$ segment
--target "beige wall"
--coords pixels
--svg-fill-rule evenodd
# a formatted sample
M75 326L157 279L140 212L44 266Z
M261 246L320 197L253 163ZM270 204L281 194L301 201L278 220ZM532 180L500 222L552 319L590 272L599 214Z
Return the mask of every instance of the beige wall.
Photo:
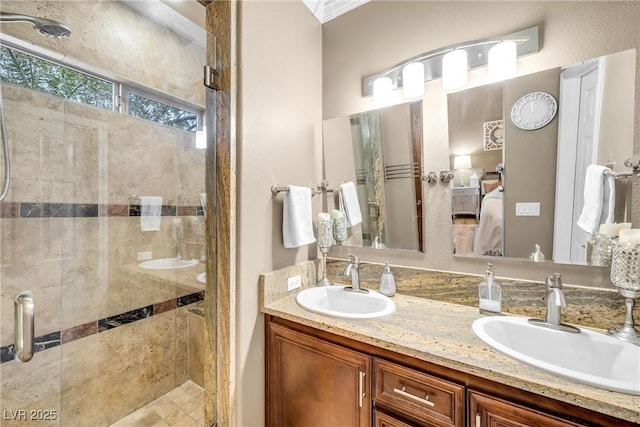
M282 204L283 194L273 197L270 191L271 184L310 186L319 185L322 175L322 89L321 26L302 2L247 1L239 3L238 123L237 274L237 323L236 334L237 408L237 425L245 427L264 425L264 333L262 317L258 310L258 279L260 273L282 268L315 257L315 245L310 245L297 249L284 249L282 241ZM314 212L320 211L320 197L314 197Z
M323 118L329 118L371 109L373 99L361 97L361 77L376 73L417 54L459 42L508 33L536 25L541 25L541 48L539 53L518 60L518 74L523 75L640 46L640 3L629 2L465 2L463 8L459 2L380 2L369 3L323 25ZM428 187L426 201L426 254L359 250L360 259L379 263L388 258L394 263L419 267L482 274L485 260L453 258L450 240L450 196L448 186L440 183ZM440 79L426 84L424 99L425 171L448 169L449 159L446 94L442 91ZM495 260L497 275L540 281L555 271L563 274L567 283L610 286L608 271L595 268L554 265L533 265L523 261ZM486 69L470 72L469 87L486 84ZM635 152L640 153L639 139L640 123L635 122ZM640 84L636 73L636 118L640 99ZM640 196L634 196L636 219L640 213ZM331 254L343 257L346 252L337 248ZM401 102L401 91L397 91L395 102ZM497 15L501 19L486 19Z
M602 164L613 164L612 168L616 171L628 171L623 162L629 157L625 147L632 145L634 116L633 111L621 106L633 105L634 93L628 90L628 82L633 81L638 70L629 65L635 64L637 52L630 50L607 56L604 61L602 113L599 131L598 162Z
M539 244L542 252L551 257L553 245L553 223L555 208L555 187L558 120L553 120L546 126L535 131L522 130L515 126L508 118L505 122L505 129L504 222L504 252L508 257L527 258L535 249L534 244ZM506 106L513 106L521 97L530 92L539 91L551 94L555 99L559 99L559 82L560 70L557 68L507 81L504 86L504 102ZM540 203L540 216L516 216L516 203Z

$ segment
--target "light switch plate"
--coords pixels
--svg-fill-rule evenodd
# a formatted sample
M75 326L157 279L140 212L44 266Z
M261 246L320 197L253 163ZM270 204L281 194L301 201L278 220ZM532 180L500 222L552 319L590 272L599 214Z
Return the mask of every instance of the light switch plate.
M540 205L539 201L534 203L516 203L516 216L540 216Z
M287 279L287 290L290 291L297 289L301 287L301 277L300 275L296 275Z

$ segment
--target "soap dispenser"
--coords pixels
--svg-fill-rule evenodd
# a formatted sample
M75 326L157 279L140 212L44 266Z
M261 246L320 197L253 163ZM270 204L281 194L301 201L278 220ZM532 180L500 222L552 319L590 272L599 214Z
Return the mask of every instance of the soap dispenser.
M535 243L534 248L535 246L535 251L531 254L530 255L530 260L534 262L544 262L545 260L545 256L541 251L540 245Z
M494 268L492 264L488 262L487 269L484 279L479 283L479 305L480 313L494 315L501 313L501 289L499 284L494 280Z
M394 296L396 291L396 287L395 280L390 268L388 260L384 268L383 272L380 278L379 287L379 291L383 294L390 297Z

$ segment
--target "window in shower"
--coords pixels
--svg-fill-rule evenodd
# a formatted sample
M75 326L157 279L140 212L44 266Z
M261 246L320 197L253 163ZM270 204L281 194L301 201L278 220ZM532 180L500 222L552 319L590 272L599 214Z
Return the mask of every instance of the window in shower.
M129 115L187 131L194 132L198 131L198 120L200 113L168 104L159 100L152 99L133 92L129 92L127 98L127 109Z
M41 52L35 56L22 47L18 49L2 44L0 48L0 80L103 109L119 112L167 126L195 133L202 128L203 110L179 99L136 86L109 79L83 70L75 63L73 68L46 58L48 54Z
M81 103L94 106L103 109L114 110L113 96L115 83L91 75L65 66L51 62L17 50L2 46L0 46L0 77L4 81Z

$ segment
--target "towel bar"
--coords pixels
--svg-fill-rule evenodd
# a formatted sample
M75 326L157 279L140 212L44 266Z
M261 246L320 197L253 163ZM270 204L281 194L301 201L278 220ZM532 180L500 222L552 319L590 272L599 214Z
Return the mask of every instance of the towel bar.
M612 176L616 179L632 177L635 174L632 172L617 172L606 170L603 172L608 175Z
M279 186L275 184L271 186L271 191L274 196L280 193L281 192L288 192L289 188L286 186ZM322 192L322 191L311 188L312 196L323 193Z

